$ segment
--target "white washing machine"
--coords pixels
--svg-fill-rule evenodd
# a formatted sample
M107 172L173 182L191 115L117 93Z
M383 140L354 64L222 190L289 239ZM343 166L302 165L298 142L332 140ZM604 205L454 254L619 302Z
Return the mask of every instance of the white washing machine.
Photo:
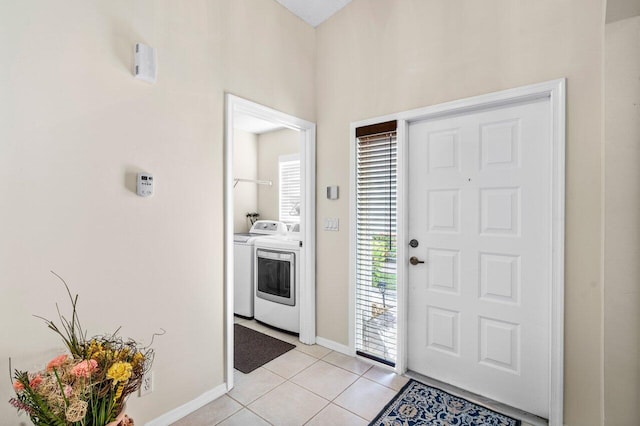
M249 233L238 233L234 234L234 314L251 319L254 315L254 245L257 240L268 236L285 235L287 231L286 224L278 221L258 220L251 228Z
M254 312L255 319L264 323L291 332L300 333L300 247L301 243L299 234L292 232L286 236L264 237L255 241L254 260L255 291Z

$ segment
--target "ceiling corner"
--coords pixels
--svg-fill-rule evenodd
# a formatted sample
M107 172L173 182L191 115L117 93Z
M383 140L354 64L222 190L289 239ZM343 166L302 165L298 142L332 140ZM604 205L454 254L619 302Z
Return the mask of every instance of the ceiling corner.
M351 2L353 0L275 0L280 4L299 17L307 23L315 28L316 27L328 19L341 9Z

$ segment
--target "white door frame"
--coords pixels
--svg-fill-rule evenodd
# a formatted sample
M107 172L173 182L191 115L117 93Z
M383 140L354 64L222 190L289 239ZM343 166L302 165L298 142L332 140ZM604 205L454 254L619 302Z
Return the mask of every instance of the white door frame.
M400 375L407 371L407 330L408 252L407 248L408 222L408 164L407 139L409 123L423 120L476 111L548 97L550 104L552 160L552 193L551 268L549 352L550 365L549 378L549 426L563 426L563 387L564 325L564 258L565 194L565 91L566 83L565 78L468 98L356 122L350 125L351 153L350 188L351 192L350 220L350 308L349 343L351 352L355 354L355 249L356 245L355 220L356 216L355 205L355 153L356 145L355 128L392 120L398 120L397 201L397 253L398 265L397 274L398 308L397 333L398 357L395 369Z
M225 300L225 380L228 392L233 388L233 380L234 338L233 334L234 316L234 303L233 284L234 280L233 237L233 143L234 115L239 114L248 115L278 124L300 132L301 185L304 190L304 195L301 204L301 232L303 243L300 258L301 277L300 298L300 341L306 344L314 344L316 339L315 254L315 181L316 171L315 164L316 124L227 93L225 96L226 106L224 149L224 278Z

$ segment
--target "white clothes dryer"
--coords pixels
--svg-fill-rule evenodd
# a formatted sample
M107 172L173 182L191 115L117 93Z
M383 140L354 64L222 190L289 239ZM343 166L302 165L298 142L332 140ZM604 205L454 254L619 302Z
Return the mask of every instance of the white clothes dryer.
M255 308L254 315L256 320L283 330L296 333L300 333L300 239L297 233L291 233L287 236L265 237L255 241L254 259L255 293L254 304Z
M234 234L234 314L247 318L253 318L254 314L254 246L256 241L267 236L284 235L287 231L286 225L282 222L276 221L258 220L251 228L249 233L238 233Z

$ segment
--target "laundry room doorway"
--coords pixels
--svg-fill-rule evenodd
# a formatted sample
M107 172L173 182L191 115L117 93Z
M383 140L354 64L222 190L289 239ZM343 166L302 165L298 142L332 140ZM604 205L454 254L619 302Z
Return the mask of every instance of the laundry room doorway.
M224 218L225 358L225 379L228 391L233 388L234 332L234 313L238 308L238 297L244 294L254 295L255 289L242 293L236 291L236 279L249 280L254 274L241 274L254 259L251 253L238 266L236 256L249 250L237 250L237 246L250 244L251 237L239 243L237 237L250 231L257 219L273 223L284 223L289 233L296 235L296 272L294 283L299 314L299 340L306 344L314 344L316 335L315 308L315 124L231 94L225 94L226 105L224 151ZM254 298L245 300L244 305L253 305ZM253 310L240 315L253 317ZM272 324L286 330L286 326Z

